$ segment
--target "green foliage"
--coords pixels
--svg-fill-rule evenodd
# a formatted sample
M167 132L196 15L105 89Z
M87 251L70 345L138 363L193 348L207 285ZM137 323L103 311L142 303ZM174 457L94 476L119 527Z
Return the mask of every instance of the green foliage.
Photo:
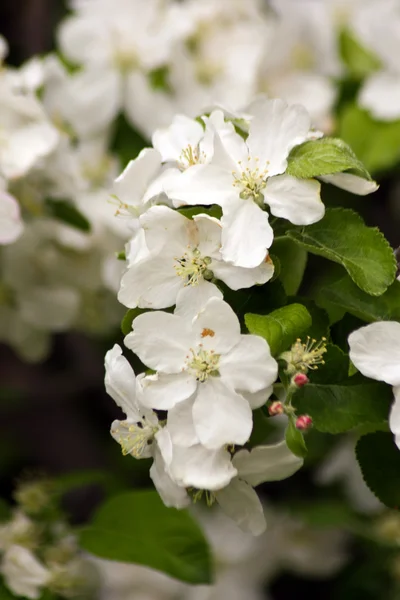
M394 442L392 434L378 431L361 437L358 442L356 448L356 454L365 482L372 491L383 503L392 508L398 509L400 505L400 452Z
M103 504L95 515L91 523L82 530L80 537L82 547L93 554L107 559L144 565L164 572L173 577L192 584L209 584L212 580L212 565L209 547L198 525L188 512L165 507L157 492L143 490L121 494L114 497Z
M327 137L315 140L310 140L294 148L291 152L288 158L288 166L286 172L290 175L300 178L311 178L348 171L365 179L371 180L371 178L367 170L348 145L341 139Z
M325 217L321 221L310 226L288 231L288 235L291 239L310 252L317 255L322 256L343 266L357 285L364 291L371 295L378 295L383 294L396 277L396 263L392 249L387 241L378 229L367 227L360 216L350 209L334 208L327 209Z
M321 365L320 368L309 373L309 377L313 384L339 383L345 381L349 375L349 359L348 354L344 352L337 346L333 344L326 344L327 351L324 355L324 365Z
M304 458L307 454L307 448L305 443L303 434L296 428L295 423L295 418L290 415L287 427L285 431L285 437L286 443L291 452L297 456Z
M199 214L205 214L212 217L219 219L222 217L222 208L218 205L213 205L209 206L193 206L181 207L177 211L186 217L191 219L195 216Z
M131 126L123 115L120 115L117 120L115 126L113 139L111 143L111 150L117 154L121 162L121 165L124 169L130 161L136 158L142 149L149 145L147 141L135 130Z
M368 112L360 108L355 104L348 104L344 109L339 117L338 131L338 135L346 141L351 146L358 156L363 162L366 168L373 173L380 171L385 171L396 165L400 159L400 121L381 122L374 120Z
M378 320L395 320L400 321L400 282L396 280L387 290L384 294L378 297L372 297L359 289L347 275L340 277L336 277L331 280L323 280L315 291L316 302L322 306L329 304L338 307L360 319L367 322L372 322Z
M308 254L306 250L300 247L286 236L282 236L275 239L270 253L278 258L280 267L279 276L285 290L288 295L293 295L297 294L301 284L306 267Z
M245 323L247 328L250 333L263 337L268 343L270 347L272 356L276 356L288 349L296 340L300 336L311 327L312 321L310 314L305 307L299 304L292 304L278 309L267 315L259 315L249 313L245 315Z
M361 45L351 31L344 29L341 33L339 38L340 50L341 56L349 71L350 75L358 79L361 79L380 68L380 61L371 51Z
M59 200L48 198L45 202L45 206L48 214L54 218L75 228L84 232L90 232L91 227L88 220L70 201L64 200Z
M312 417L315 428L322 432L336 434L348 431L364 423L381 425L387 418L392 400L392 393L390 387L385 384L368 380L358 375L336 384L319 384L309 383L297 392L292 401L299 414L308 414Z

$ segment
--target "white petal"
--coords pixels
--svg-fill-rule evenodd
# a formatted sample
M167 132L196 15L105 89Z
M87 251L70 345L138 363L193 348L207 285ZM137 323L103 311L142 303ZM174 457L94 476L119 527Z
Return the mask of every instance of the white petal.
M194 487L199 489L214 490L224 487L236 476L237 472L232 465L230 453L224 449L210 450L199 444L188 447L173 446L173 458L170 467L171 476L182 485L186 487Z
M156 150L149 148L144 148L136 159L129 162L123 173L115 180L112 193L126 205L140 208L144 203L144 198L150 184L159 173L161 166L161 156Z
M209 299L215 297L222 300L223 296L221 292L214 283L203 280L201 280L198 285L189 285L180 290L176 299L176 307L174 313L186 319L191 322L204 308Z
M180 403L168 411L167 424L167 428L170 434L173 445L174 444L185 447L189 447L199 443L199 441L194 426L192 413L194 398L192 398Z
M218 503L222 509L230 518L234 520L243 531L249 532L256 536L260 535L266 530L266 525L263 508L256 492L245 482L235 477L227 487L216 492L216 498Z
M156 374L143 377L138 376L138 399L146 407L162 410L167 410L173 407L177 404L189 398L195 392L197 385L195 378L185 371L181 373L171 374Z
M201 443L208 448L215 449L228 444L244 445L248 440L252 430L252 411L247 401L232 389L227 387L219 377L210 377L205 383L199 384L197 395L193 408L193 420L196 432Z
M118 300L127 307L132 308L136 307L158 309L169 307L175 304L178 293L184 286L184 281L176 272L174 259L171 255L162 256L156 255L134 264L126 270L121 279L120 288L118 295Z
M366 80L360 92L358 100L360 106L370 111L375 118L386 121L396 120L400 118L400 76L398 73L378 72Z
M134 458L139 459L150 458L153 454L153 439L154 435L152 427L142 426L138 425L138 421L142 422L142 420L135 420L129 419L124 421L114 420L111 425L110 433L113 438L121 447L123 455L131 454ZM146 411L148 409L142 409Z
M105 358L105 387L107 392L114 400L119 407L123 410L127 417L136 420L141 416L137 405L136 392L136 379L135 374L131 366L127 360L122 354L122 350L120 346L115 344L113 348L106 353Z
M274 216L284 218L297 225L309 225L322 219L325 213L325 207L320 198L320 183L312 179L306 179L302 180L286 175L280 175L269 179L264 190L264 198Z
M262 285L271 279L274 273L274 266L272 261L268 256L258 267L250 268L239 267L226 262L214 260L211 264L210 268L214 274L214 276L222 281L232 289L235 290L251 287L255 285Z
M218 354L224 354L230 351L240 340L240 324L237 316L229 304L216 297L212 297L207 302L193 322L193 330L197 338L197 343L202 345L203 348L215 351Z
M37 599L42 595L43 589L48 583L51 577L50 571L46 568L42 564L31 551L24 547L17 545L12 545L4 555L2 562L2 573L7 587L16 595L31 599Z
M289 106L283 101L278 99L272 100L265 99L265 101L254 104L253 117L250 123L249 134L247 141L251 157L259 157L260 165L264 165L268 160L268 175L272 176L284 172L287 166L287 156L293 147L305 141L310 128L310 118L306 110L300 105Z
M198 234L198 248L202 256L214 257L219 257L221 244L222 225L219 220L208 215L204 214L194 215L193 220L197 226Z
M196 165L189 168L178 177L168 179L164 184L164 188L167 196L173 200L190 205L205 205L218 204L222 206L231 195L235 193L235 189L233 186L233 178L231 172L212 165Z
M259 336L253 335L241 335L240 342L227 354L220 357L219 370L222 379L236 390L245 390L251 392L256 392L271 385L276 381L278 374L278 365L274 358L272 358L268 344L264 339Z
M367 377L385 382L391 385L397 386L400 385L400 323L387 321L383 321L370 324L351 333L348 339L350 350L350 358L353 363L360 372Z
M178 485L172 480L165 467L165 464L160 452L156 450L154 458L154 461L150 470L150 476L161 498L166 506L181 509L189 505L191 501L184 487Z
M133 322L133 331L125 337L125 345L139 356L141 361L150 368L168 373L179 373L184 367L189 350L193 345L193 337L185 320L179 316L159 311L139 315Z
M350 173L337 173L335 174L318 177L324 182L328 183L355 194L363 196L375 192L380 186L374 181L368 180Z
M250 199L245 200L232 198L229 204L224 207L224 212L221 222L223 227L222 236L222 244L221 252L225 261L230 262L237 266L248 268L258 267L265 260L267 253L267 249L271 246L273 239L273 231L268 220L268 214L264 211L254 202Z
M0 245L13 243L22 233L23 229L23 224L18 203L16 199L4 191L0 190Z
M247 482L254 487L262 483L270 481L279 481L289 477L302 467L304 461L292 453L287 446L285 441L273 445L263 446L257 446L250 451L244 450L239 451L233 458L233 462L238 471L239 477Z
M273 393L273 385L267 387L256 392L250 392L238 389L237 391L246 399L250 406L252 410L258 409L263 406Z
M183 115L176 115L168 128L156 130L152 137L152 141L154 148L160 152L163 162L179 161L182 151L189 146L196 148L204 135L204 130L199 122Z
M146 244L150 251L160 251L163 246L172 242L177 246L181 248L182 254L187 246L192 240L191 240L197 232L191 233L192 230L197 230L193 221L185 217L178 212L166 206L153 206L140 217L140 223L145 232Z
M389 423L390 429L394 435L396 445L400 450L400 385L393 388L394 394L394 401L392 406L389 417Z

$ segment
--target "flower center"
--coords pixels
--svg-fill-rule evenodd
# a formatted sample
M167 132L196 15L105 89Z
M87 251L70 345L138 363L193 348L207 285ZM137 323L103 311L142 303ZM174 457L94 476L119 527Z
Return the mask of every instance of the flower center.
M193 249L189 247L187 252L180 258L175 258L176 263L174 267L178 276L185 280L185 286L190 285L198 285L201 279L211 279L213 275L209 268L211 261L211 257L203 257L197 248Z
M205 350L200 343L198 350L190 349L191 354L187 358L187 367L195 376L199 382L204 382L211 376L219 376L219 370L218 372L220 356L221 355L215 354L214 350ZM204 330L209 332L212 330ZM210 333L205 334L210 336Z
M259 204L263 203L262 191L266 186L268 174L268 167L269 161L267 161L265 168L261 170L258 164L259 160L258 158L254 158L254 165L249 164L253 160L248 156L248 165L245 167L242 166L242 161L238 161L239 166L243 170L240 172L233 171L233 186L239 188L240 192L240 197L243 199L251 199Z
M186 148L182 150L178 161L178 165L181 171L184 171L188 168L195 165L204 163L206 159L205 153L200 151L198 146L193 147L190 143Z
M306 372L309 370L317 370L319 364L324 364L323 355L327 352L326 343L326 338L323 337L318 343L315 339L307 338L306 343L302 343L300 339L297 339L290 351L281 354L279 357L287 362L287 367L286 372L289 374L293 374L297 372Z
M144 418L143 420L136 423L133 423L129 421L120 421L116 427L111 432L112 434L121 446L123 456L125 456L129 454L138 459L142 458L147 448L151 444L158 429Z

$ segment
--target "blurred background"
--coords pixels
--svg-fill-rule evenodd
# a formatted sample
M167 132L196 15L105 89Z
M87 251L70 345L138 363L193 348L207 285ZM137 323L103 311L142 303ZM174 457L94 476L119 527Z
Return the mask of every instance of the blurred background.
M248 548L249 541L235 536L224 522L214 525L201 515L210 536L219 532L213 546L220 547L221 561L237 569L238 564L244 565L253 581L257 580L257 592L251 591L255 598L282 600L292 597L363 600L400 597L400 558L390 542L400 540L400 520L395 517L387 526L388 515L365 487L352 457L352 441L348 436L331 438L310 430L307 439L310 451L305 468L285 482L265 485L261 491L271 518L272 526L264 541ZM122 344L123 335L118 326L125 309L115 311L111 325L104 331L101 327L77 328L52 335L50 354L37 363L25 362L9 344L0 344L0 495L5 501L14 502L14 490L19 483L44 476L58 477L71 472L111 472L113 489L152 486L148 476L149 462L124 459L109 433L110 422L121 414L104 391L104 353L115 343ZM0 0L0 32L9 43L8 65L18 67L34 56L46 54L55 50L57 26L67 14L69 7L59 0ZM376 194L361 199L326 187L324 198L331 204L346 204L357 209L369 225L377 225L385 234L394 248L400 245L400 198L399 175L400 135L388 132L396 148L387 164L372 164L373 174L381 185ZM164 581L131 569L127 574L110 574L110 580L126 581L125 590L109 591L103 597L112 600L193 598L188 592L172 590L168 597ZM358 131L347 131L343 113L356 97L360 82L349 70L339 84L331 115L336 120L328 127L351 143L353 138L364 134L361 125ZM73 525L84 523L103 496L102 489L95 483L67 495L65 507ZM115 125L113 145L119 155L121 168L147 143L145 132L124 121ZM212 596L204 590L192 599L211 598L222 600L234 597L232 588L222 587ZM306 278L310 287L319 264L316 259L309 264ZM236 556L225 556L228 544L237 544L244 552ZM279 547L281 555L279 566L273 567L272 551ZM243 588L235 598L252 599L250 591ZM101 320L108 304L94 307ZM255 575L250 567L255 561L262 564ZM328 507L325 516L319 520L320 505ZM271 440L279 427L279 423L271 427ZM302 59L300 44L295 59ZM298 11L303 1L293 1ZM303 12L308 11L305 0ZM122 134L124 141L118 146ZM317 4L324 0L312 0Z

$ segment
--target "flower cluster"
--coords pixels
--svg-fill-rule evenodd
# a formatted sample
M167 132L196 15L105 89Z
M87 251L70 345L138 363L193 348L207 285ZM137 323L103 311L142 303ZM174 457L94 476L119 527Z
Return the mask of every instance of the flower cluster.
M39 480L20 484L15 494L17 505L8 521L3 521L0 527L0 572L8 589L16 596L38 600L46 589L62 598L74 597L88 592L96 586L96 578L93 567L80 553L77 539L61 516L56 505L52 483L46 480Z
M315 223L324 216L324 206L320 198L320 183L314 179L299 179L285 173L290 150L311 137L310 118L303 107L261 97L233 119L219 108L198 121L177 115L169 128L156 131L153 136L154 148L144 149L115 182L113 193L117 206L117 215L130 219L136 232L126 246L126 268L121 280L119 300L134 311L132 331L125 336L125 345L151 370L136 376L117 344L106 356L106 389L126 415L125 420L113 422L111 433L120 444L123 452L137 458L154 457L150 474L166 505L182 507L205 494L209 504L215 501L243 527L257 534L265 527L260 503L251 487L263 482L287 477L301 466L302 460L291 453L285 443L246 449L253 428L252 411L265 405L278 378L278 366L264 338L242 333L239 320L231 306L222 298L221 283L232 291L267 283L275 271L269 252L274 236L268 213L301 225ZM291 397L296 390L307 383L307 371L322 363L326 345L309 340L304 344L298 341L280 357L286 362L290 385L287 391L285 412L294 419ZM300 415L295 423L298 430L309 429L312 420L306 415ZM174 307L173 312L158 310Z
M140 0L101 0L83 1L71 0L72 15L66 18L59 28L58 39L61 51L69 61L82 67L74 85L97 110L88 111L85 127L92 128L109 124L121 110L136 129L149 138L156 127L166 126L174 114L179 113L195 116L207 106L220 103L237 109L245 105L259 92L306 106L316 126L328 131L334 126L333 110L337 95L337 78L347 73L340 47L343 31L371 53L377 54L385 66L379 81L372 80L361 93L361 100L371 97L370 86L380 95L382 107L384 103L383 83L387 87L392 80L392 113L395 109L395 100L396 46L396 2L389 0L384 1L384 16L379 0L369 2L334 0L319 2L305 0L301 5L289 0L272 0L268 3L260 0L223 0L219 2L190 0L183 3L175 0L148 0L145 11ZM374 26L378 19L382 24L378 33ZM65 109L72 113L72 106Z

